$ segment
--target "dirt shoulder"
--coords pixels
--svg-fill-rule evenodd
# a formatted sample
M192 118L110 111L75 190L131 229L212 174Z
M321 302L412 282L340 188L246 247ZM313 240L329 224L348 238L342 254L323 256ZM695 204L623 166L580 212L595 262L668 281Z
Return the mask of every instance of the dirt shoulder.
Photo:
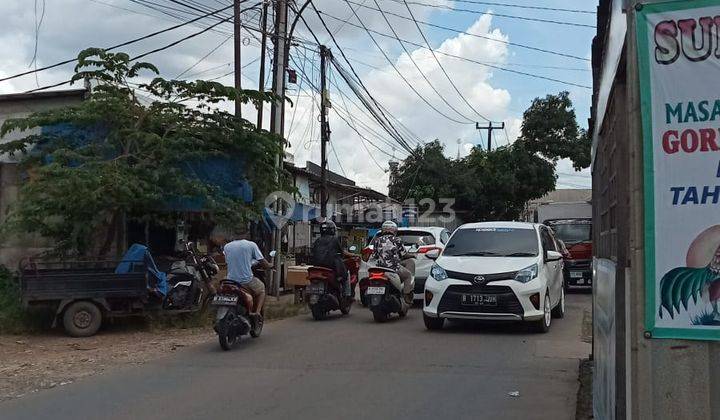
M74 338L64 335L61 329L50 331L45 334L21 335L0 335L0 402L19 397L45 389L61 386L123 366L143 364L170 354L180 348L217 340L210 326L187 328L161 328L145 320L127 320L120 323L103 328L98 335L87 338ZM285 299L278 303L271 298L266 313L269 322L307 312L304 306L291 304Z

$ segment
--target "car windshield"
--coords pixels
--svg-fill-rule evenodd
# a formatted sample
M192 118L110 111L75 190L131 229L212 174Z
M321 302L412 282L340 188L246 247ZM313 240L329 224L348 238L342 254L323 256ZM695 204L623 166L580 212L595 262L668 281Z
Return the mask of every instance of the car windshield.
M417 245L435 245L435 238L430 234L426 232L416 231L399 231L398 234L404 245L408 246Z
M552 228L557 238L568 244L583 242L591 242L591 224L573 224L565 223L563 224L556 224L552 226Z
M446 247L443 255L448 256L514 256L521 257L538 255L538 242L535 230L531 229L497 228L469 228L459 230L451 237L450 241Z

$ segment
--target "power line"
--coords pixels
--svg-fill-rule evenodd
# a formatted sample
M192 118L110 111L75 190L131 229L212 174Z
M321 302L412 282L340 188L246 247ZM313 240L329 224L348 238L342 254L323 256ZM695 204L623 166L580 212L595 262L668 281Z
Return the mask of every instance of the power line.
M474 108L460 91L447 72L440 62L435 52L431 47L429 42L426 36L420 27L419 24L411 10L409 4L403 0L406 7L416 27L420 33L424 41L431 53L437 64L447 79L460 97L471 110L480 117L485 120L490 121L488 118L481 114ZM378 7L380 9L379 4Z
M189 67L173 78L178 79L186 73L194 68L203 61L220 48L232 38L232 36L228 36L215 47Z
M109 51L145 40L153 37L179 28L191 24L209 16L214 15L222 11L232 7L233 6L229 6L224 9L219 9L212 12L208 13L186 22L154 32L150 34L108 47L104 48L105 51ZM77 61L77 57L66 60L47 66L31 70L2 78L0 78L0 82L6 81L30 74L54 68ZM243 2L248 0L240 0Z
M335 149L332 142L328 142L330 145L330 147L337 161L341 171L346 178L347 176L347 174L343 167L341 162Z
M409 60L411 61L422 77L430 87L446 105L463 118L464 118L471 122L475 121L459 111L451 104L447 100L430 81L412 56L411 52L406 47L399 38L397 33L384 12L380 7L377 0L373 0L385 21L392 32L407 55Z
M452 6L424 3L416 1L409 1L410 4L426 7L436 8L458 12L461 12L477 14L488 14L493 16L511 19L544 23L559 25L578 27L583 27L595 29L596 26L582 23L536 18L521 16L503 14L492 12L487 12L476 10L460 8ZM404 0L388 0L398 3Z
M131 61L135 61L154 53L162 51L168 49L185 41L200 35L225 22L233 18L229 17L218 22L207 28L184 37L178 40L166 45L141 54L131 59ZM30 93L34 92L48 89L54 87L60 86L71 82L73 80L67 80L67 81L26 91L25 93Z
M595 16L596 12L587 10L559 8L536 6L521 5L505 3L487 2L483 1L471 0L455 0L455 2L460 3L474 4L496 6L525 9L563 12L583 14L591 14Z
M485 63L465 57L437 50L436 53L455 58L460 60L469 62L503 71L525 76L559 83L572 86L588 89L593 89L589 86L554 78L506 68L499 66ZM426 46L404 39L400 40L406 43L420 48L427 49ZM370 32L389 38L395 38L391 35L370 29L365 29ZM339 18L324 12L317 12L337 21ZM363 30L363 26L348 23L350 25Z
M417 20L415 21L423 25L470 36L487 40L530 50L574 59L589 62L590 59L583 57L556 51L535 47L519 43L507 41L484 35L476 34L468 32L455 28L444 26L421 20ZM384 13L409 21L413 20L412 18L396 13L388 11ZM362 5L353 1L347 0L351 3L367 9L379 11L380 10L370 6Z
M373 43L385 58L398 75L411 90L429 107L442 116L450 121L460 124L473 124L472 120L468 119L469 122L463 122L449 116L430 103L428 99L418 92L416 88L412 85L397 67L377 41L375 38L351 6L350 7L357 20L370 37ZM395 39L399 39L396 35ZM350 24L349 21L346 23Z

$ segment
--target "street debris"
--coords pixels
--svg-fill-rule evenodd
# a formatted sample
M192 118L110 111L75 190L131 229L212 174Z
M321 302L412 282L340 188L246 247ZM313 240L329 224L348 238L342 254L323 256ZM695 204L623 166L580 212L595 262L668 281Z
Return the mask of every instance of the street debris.
M520 397L520 392L518 391L512 391L507 394L511 397L515 397L514 398Z

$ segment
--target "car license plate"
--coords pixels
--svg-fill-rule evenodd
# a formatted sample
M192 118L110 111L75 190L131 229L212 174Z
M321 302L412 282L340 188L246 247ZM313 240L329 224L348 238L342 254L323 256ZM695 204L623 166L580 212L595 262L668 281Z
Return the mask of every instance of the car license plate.
M495 295L466 294L463 294L461 298L461 302L463 305L476 306L497 306L497 296Z
M212 304L215 305L233 305L237 304L238 300L238 296L222 295L216 295L213 299Z
M309 294L323 294L324 292L324 284L320 283L316 283L314 284L309 284L306 288L306 293Z
M385 293L385 287L368 287L367 292L368 295L384 295Z
M583 272L573 271L571 271L570 274L570 278L576 279L580 279L583 278Z

